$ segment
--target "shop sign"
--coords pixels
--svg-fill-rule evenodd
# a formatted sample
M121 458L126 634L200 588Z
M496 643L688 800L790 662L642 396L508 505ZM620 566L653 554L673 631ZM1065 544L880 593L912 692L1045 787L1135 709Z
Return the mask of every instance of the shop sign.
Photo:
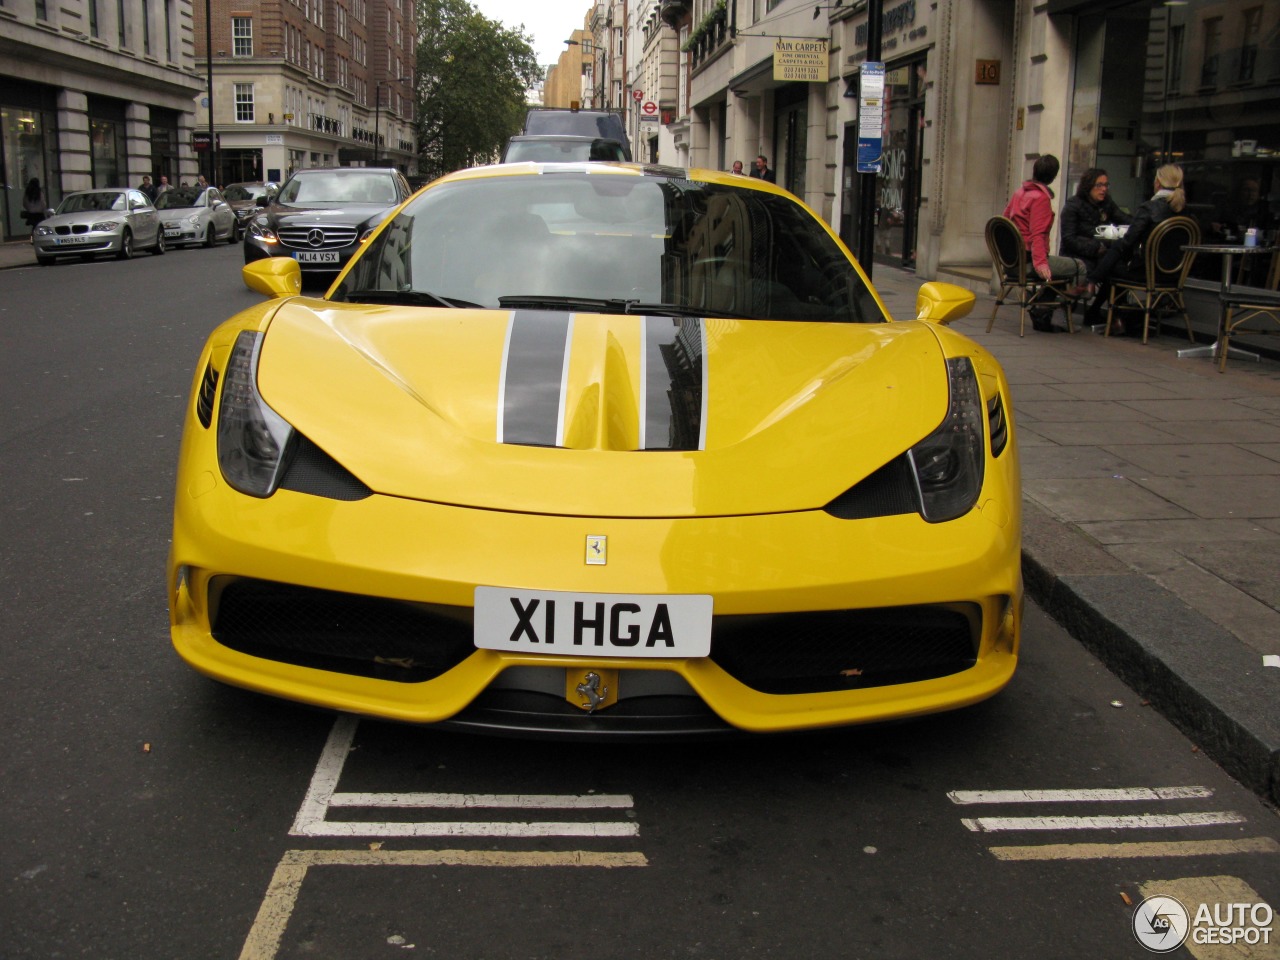
M906 2L884 11L882 18L882 34L886 36L900 32L915 22L916 14L916 0L908 0ZM858 25L855 29L855 45L861 47L867 46L868 27L865 22Z
M209 151L211 143L211 138L208 132L195 131L192 133L191 144L193 150L198 152ZM213 141L219 149L220 147L220 134L217 134L217 141Z
M269 133L265 135L265 143L268 145L282 145L284 142L284 135L279 133Z
M824 38L780 38L775 41L773 68L773 79L777 81L798 82L828 82L828 40Z

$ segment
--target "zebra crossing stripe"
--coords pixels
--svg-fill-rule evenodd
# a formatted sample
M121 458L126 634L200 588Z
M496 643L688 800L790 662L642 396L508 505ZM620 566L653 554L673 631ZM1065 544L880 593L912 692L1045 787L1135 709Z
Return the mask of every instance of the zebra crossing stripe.
M1158 801L1207 798L1213 796L1213 790L1202 786L1184 786L1180 787L1161 787L1025 790L992 790L952 791L946 795L956 805L1027 803Z
M1213 840L1158 842L1054 844L1019 846L993 846L987 849L998 859L1005 861L1088 860L1099 859L1130 859L1253 854L1280 854L1280 843L1268 836L1234 840Z
M1246 818L1233 811L1212 811L1212 812L1177 814L1150 814L1122 816L1005 817L965 818L961 821L967 829L976 832L1072 830L1109 829L1158 829L1211 826L1246 822Z

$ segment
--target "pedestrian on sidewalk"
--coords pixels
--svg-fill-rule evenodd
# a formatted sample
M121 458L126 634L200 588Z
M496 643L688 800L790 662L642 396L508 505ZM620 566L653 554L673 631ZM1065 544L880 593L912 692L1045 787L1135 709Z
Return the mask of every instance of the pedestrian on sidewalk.
M23 195L23 211L22 215L32 230L45 218L48 207L47 201L38 179L33 177L28 182Z
M1186 205L1182 168L1174 163L1159 167L1154 177L1154 195L1139 206L1125 234L1114 243L1105 255L1089 273L1089 283L1100 287L1112 278L1141 282L1145 281L1145 258L1142 254L1142 245L1156 225L1182 212ZM1135 325L1125 322L1124 331L1127 336L1141 336L1141 321Z
M1078 258L1049 255L1049 234L1054 223L1053 201L1054 195L1049 186L1060 171L1060 161L1054 155L1043 155L1034 162L1032 179L1025 181L1013 195L1002 214L1017 226L1036 274L1044 281L1061 281L1067 283L1066 296L1075 298L1086 290L1085 275L1088 267ZM1050 322L1056 303L1055 299L1031 310L1033 328L1040 332L1057 332Z
M1131 224L1131 220L1109 196L1109 174L1103 168L1088 168L1082 175L1075 193L1062 205L1060 255L1081 259L1088 269L1093 269L1106 254L1114 241L1099 236L1099 228ZM1084 321L1088 326L1101 323L1101 311L1107 300L1109 284L1102 283L1086 307Z

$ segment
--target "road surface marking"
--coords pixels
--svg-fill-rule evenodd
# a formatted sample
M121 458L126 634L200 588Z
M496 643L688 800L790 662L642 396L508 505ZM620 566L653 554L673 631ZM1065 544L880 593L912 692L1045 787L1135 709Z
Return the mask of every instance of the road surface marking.
M1098 843L1033 845L1027 846L995 846L988 848L997 859L1011 861L1160 858L1171 857L1246 854L1280 854L1280 843L1269 836L1236 840L1211 840L1104 844Z
M1138 886L1143 897L1162 895L1175 897L1194 919L1203 903L1212 911L1215 904L1257 904L1266 902L1257 892L1241 879L1229 876L1205 876L1166 880L1151 880ZM1274 923L1269 944L1237 942L1233 944L1196 943L1194 936L1189 936L1182 947L1198 960L1280 960L1280 943L1276 940Z
M274 960L288 922L295 908L303 881L309 868L319 866L463 866L496 868L565 867L612 868L645 867L649 863L642 853L578 851L556 852L522 851L409 850L403 851L325 851L291 850L284 854L274 873L263 901L243 947L239 960Z
M1028 790L986 790L949 792L947 796L955 805L979 804L1078 802L1149 801L1206 798L1213 796L1213 790L1202 786L1184 786L1186 787L1071 789Z
M1152 814L1125 816L1037 817L991 817L971 819L966 818L961 821L968 830L979 832L1107 829L1153 829L1210 826L1245 822L1245 818L1234 811L1211 811L1213 812L1162 815Z
M396 821L331 821L326 818L331 807L359 807L413 809L507 809L530 810L567 809L632 809L635 803L628 795L494 795L426 793L337 793L337 786L347 757L351 751L359 719L352 714L340 714L333 725L290 833L295 836L326 837L638 837L639 825L633 821L569 822L545 821L518 822L493 821L404 822Z

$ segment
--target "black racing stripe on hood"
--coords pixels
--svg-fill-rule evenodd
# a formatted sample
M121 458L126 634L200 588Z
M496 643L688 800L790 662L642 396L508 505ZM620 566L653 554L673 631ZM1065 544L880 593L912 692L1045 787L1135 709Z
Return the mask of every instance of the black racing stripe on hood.
M705 401L704 320L695 318L646 317L644 325L644 361L641 448L646 449L675 450L699 450L705 447L704 405Z
M568 345L572 327L572 314L564 311L513 311L509 323L503 359L498 412L498 441L503 443L551 446L559 445L561 439L560 426L563 416L564 379L568 356Z

